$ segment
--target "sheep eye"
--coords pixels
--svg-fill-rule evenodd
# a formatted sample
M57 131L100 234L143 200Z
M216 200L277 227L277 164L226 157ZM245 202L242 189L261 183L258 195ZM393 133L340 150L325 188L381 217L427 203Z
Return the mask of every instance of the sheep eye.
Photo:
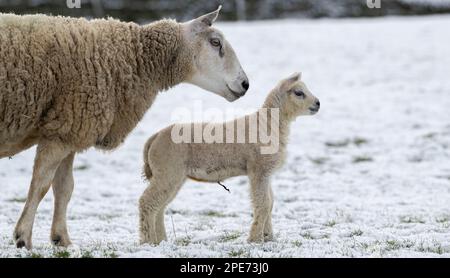
M294 91L294 94L297 96L301 97L305 97L305 93L302 91Z
M215 47L217 47L221 46L221 43L219 39L216 39L214 38L210 40L211 45Z

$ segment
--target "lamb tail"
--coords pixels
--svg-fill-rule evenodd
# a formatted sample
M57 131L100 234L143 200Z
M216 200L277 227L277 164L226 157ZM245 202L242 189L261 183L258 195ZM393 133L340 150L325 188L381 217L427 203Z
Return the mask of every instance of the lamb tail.
M148 159L149 153L150 148L153 142L157 136L157 134L156 134L149 138L144 147L143 156L144 160L143 175L146 179L150 180L153 175L149 163Z

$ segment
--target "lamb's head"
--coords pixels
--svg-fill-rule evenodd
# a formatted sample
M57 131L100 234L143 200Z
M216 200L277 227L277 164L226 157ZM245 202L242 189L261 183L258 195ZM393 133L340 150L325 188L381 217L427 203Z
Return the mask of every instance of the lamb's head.
M216 11L182 24L182 34L191 51L192 63L191 75L186 81L219 95L231 102L239 98L245 94L249 87L249 82L247 77L241 66L239 61L233 49L220 31L211 27L218 16L221 6Z
M301 81L301 73L295 73L290 76L279 83L277 93L285 96L281 98L281 105L280 109L285 113L292 118L302 115L311 115L315 114L319 111L320 107L320 102L317 97L312 94L306 86L304 82Z

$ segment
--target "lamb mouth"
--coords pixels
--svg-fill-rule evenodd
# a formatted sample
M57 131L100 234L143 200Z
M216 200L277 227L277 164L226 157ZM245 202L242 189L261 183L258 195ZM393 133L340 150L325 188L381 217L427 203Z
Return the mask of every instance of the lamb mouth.
M246 93L242 94L238 93L234 91L230 88L228 84L226 84L226 86L231 93L237 98L243 97L242 96Z
M316 113L319 111L319 108L309 108L310 112L315 114Z

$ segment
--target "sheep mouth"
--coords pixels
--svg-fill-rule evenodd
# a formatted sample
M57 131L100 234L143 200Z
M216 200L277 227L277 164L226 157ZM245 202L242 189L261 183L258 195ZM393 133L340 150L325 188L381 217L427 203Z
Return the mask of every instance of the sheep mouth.
M242 97L245 93L246 92L242 93L239 93L231 89L227 83L226 85L227 89L232 93L232 95L236 97L237 98L238 98Z

